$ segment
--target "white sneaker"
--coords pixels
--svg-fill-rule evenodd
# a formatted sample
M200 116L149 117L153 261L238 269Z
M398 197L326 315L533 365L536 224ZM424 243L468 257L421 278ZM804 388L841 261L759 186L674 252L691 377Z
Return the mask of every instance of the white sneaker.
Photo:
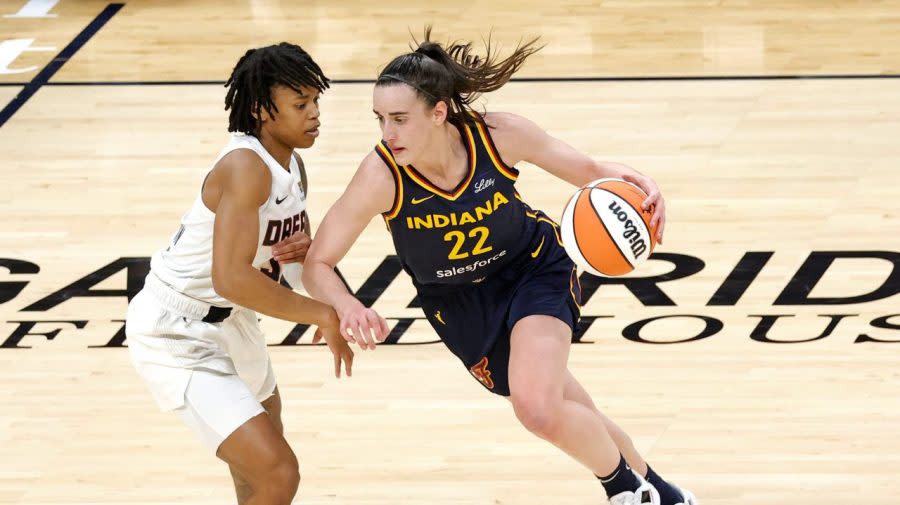
M687 490L681 488L675 485L670 483L682 496L683 500L675 505L699 505L699 501L697 499L694 494Z
M660 497L658 491L653 486L637 473L632 471L641 485L638 489L634 491L623 492L609 498L610 505L660 505Z

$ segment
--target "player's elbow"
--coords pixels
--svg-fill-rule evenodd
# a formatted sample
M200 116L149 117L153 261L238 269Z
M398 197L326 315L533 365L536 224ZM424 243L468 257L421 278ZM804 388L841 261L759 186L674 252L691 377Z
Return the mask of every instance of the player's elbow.
M302 273L301 278L304 287L308 292L313 293L316 291L316 287L321 279L321 273L323 269L334 269L314 254L309 254L306 259Z
M301 280L304 287L308 292L315 286L318 279L318 277L315 273L321 263L312 258L307 256L301 276Z
M219 262L213 261L211 272L211 276L213 288L216 293L225 299L232 300L236 291L234 275L232 270L230 275L228 270Z

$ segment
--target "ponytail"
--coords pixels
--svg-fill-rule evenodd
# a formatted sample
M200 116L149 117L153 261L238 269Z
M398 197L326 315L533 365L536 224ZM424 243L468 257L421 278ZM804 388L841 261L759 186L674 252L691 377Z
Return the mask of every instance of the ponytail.
M471 105L483 93L497 90L509 81L513 74L519 70L527 58L541 49L536 38L519 44L510 56L500 60L496 51L492 49L490 36L485 42L486 54L483 58L473 53L471 41L464 44L455 42L446 47L431 40L431 25L425 28L425 39L411 52L397 57L384 68L376 81L376 86L404 83L416 90L417 95L433 108L440 100L448 104L448 121L455 124L470 123L481 120L481 116L474 113Z

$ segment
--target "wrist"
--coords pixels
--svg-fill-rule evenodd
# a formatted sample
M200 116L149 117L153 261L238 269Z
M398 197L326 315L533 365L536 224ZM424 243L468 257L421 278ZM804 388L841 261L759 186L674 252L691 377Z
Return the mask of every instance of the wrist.
M348 293L336 302L334 306L337 317L342 320L351 312L359 308L364 307L360 301Z
M319 327L324 328L334 327L335 328L339 326L340 320L332 307L326 304L323 304L323 308L314 324Z

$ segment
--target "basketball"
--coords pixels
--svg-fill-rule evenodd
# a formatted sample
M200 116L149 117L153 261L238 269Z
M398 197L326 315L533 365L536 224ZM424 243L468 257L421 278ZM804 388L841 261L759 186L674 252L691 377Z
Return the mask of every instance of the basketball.
M647 197L646 193L637 186L621 179L606 178L596 180L577 190L565 207L561 221L561 233L565 249L574 262L584 270L595 275L616 276L627 274L648 258L655 246L656 227L650 228L651 211L641 211L641 204Z

